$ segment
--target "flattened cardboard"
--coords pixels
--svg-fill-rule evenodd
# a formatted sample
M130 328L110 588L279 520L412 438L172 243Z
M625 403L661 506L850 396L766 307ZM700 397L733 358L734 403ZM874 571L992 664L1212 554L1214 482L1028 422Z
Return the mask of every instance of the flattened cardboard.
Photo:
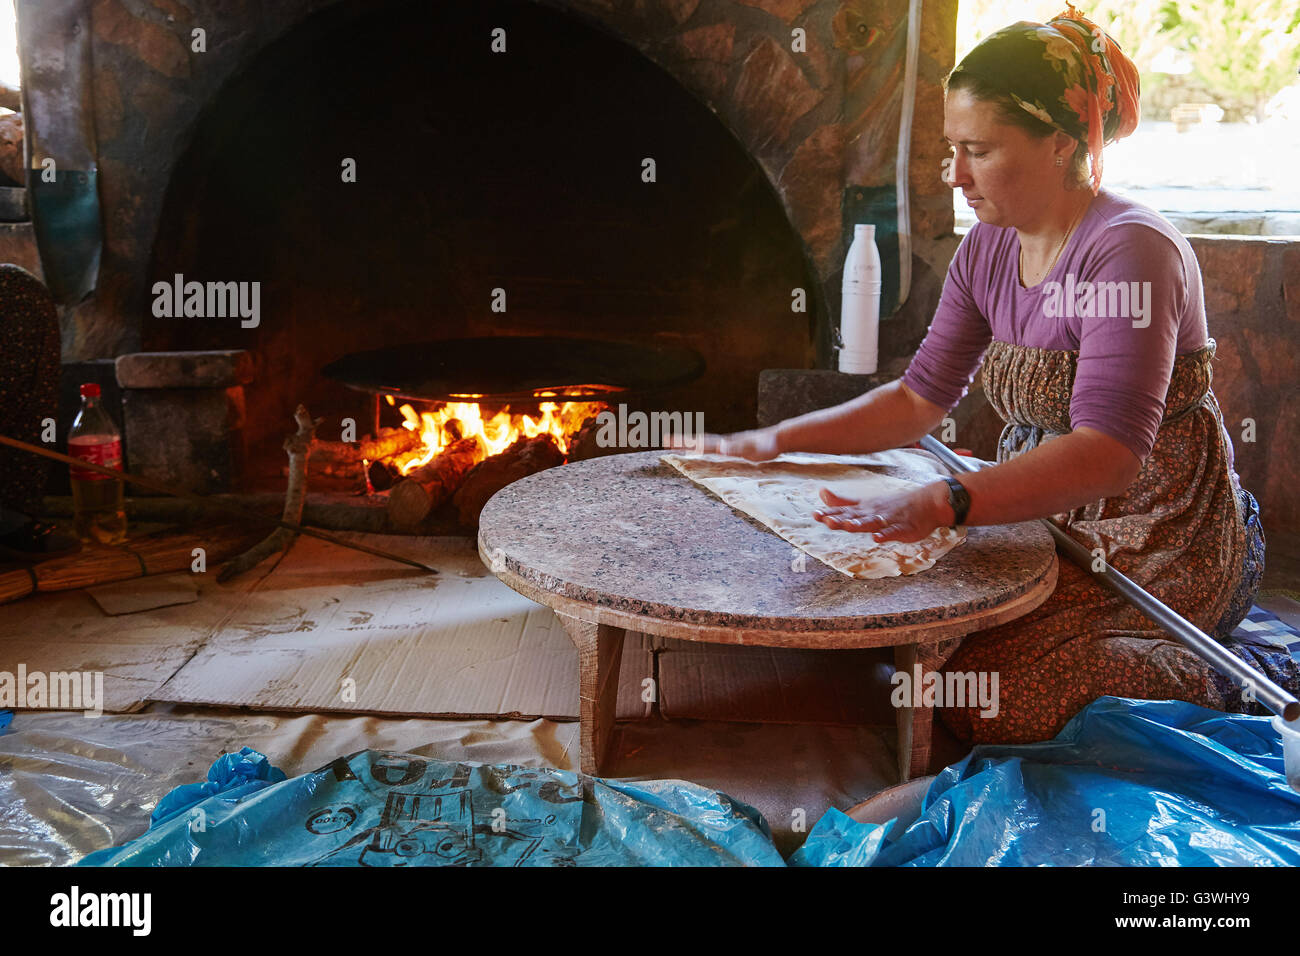
M303 536L278 563L269 560L229 585L216 585L214 572L195 576L198 601L110 618L82 591L36 595L8 606L0 617L0 670L85 670L105 672L105 712L133 712L150 700L275 710L431 716L577 720L577 652L550 610L520 597L489 574L470 539L356 535L357 540L438 566L440 575L427 575L389 561ZM749 722L889 725L894 720L884 691L872 686L874 660L888 660L889 651L804 651L701 644L631 633L625 639L616 716L620 720L648 719L657 706L664 718ZM126 593L149 578L114 585Z
M214 573L193 576L199 595L198 601L141 611L125 617L108 616L84 590L37 594L4 607L0 617L0 670L17 675L19 663L29 672L103 672L104 712L129 713L137 710L193 655L239 604L246 592L273 566L268 562L229 585L217 585ZM137 579L120 584L124 590L147 579Z
M893 649L810 650L709 644L660 638L658 659L661 712L666 719L698 719L746 722L894 726L896 718L888 698L891 687L881 665L892 664Z
M274 571L259 582L236 612L152 699L276 710L436 716L577 719L578 707L577 651L552 611L511 591L484 568L471 539L350 534L345 536L431 565L441 572L431 575L376 557L310 538L300 538ZM653 674L651 654L641 637L630 634L624 649L617 716L625 720L649 715L651 705L641 700L642 678Z
M181 573L146 577L89 588L87 592L105 613L112 616L130 614L180 604L192 603L198 600L199 590L192 574Z

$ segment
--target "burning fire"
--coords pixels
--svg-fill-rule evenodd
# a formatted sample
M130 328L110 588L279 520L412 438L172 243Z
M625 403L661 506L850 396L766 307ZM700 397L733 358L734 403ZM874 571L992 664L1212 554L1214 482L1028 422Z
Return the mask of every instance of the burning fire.
M548 433L561 452L568 455L570 437L589 419L608 407L605 403L592 401L570 402L543 401L539 405L539 417L514 413L507 407L484 420L479 403L455 401L447 403L417 414L409 403L398 407L404 418L403 427L419 433L425 446L394 462L399 472L404 475L428 462L449 445L460 438L477 438L480 449L479 460L501 453L520 437L529 438ZM539 391L537 397L556 397L555 392ZM396 404L391 396L386 396L390 405Z

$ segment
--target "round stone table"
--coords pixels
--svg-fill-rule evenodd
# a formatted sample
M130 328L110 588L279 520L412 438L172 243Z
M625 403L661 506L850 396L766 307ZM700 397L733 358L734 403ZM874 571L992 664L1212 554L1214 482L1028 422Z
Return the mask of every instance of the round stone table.
M623 638L627 630L685 640L731 644L826 649L894 646L896 668L912 675L936 672L966 634L1019 618L1045 601L1055 587L1058 567L1053 539L1041 522L967 528L967 538L930 569L915 575L866 580L852 579L807 556L751 518L735 510L660 461L660 451L616 455L564 465L523 478L498 492L481 513L478 541L481 559L505 585L556 612L579 651L581 770L599 775L612 734ZM900 779L928 772L933 708L904 706L898 709ZM873 469L902 478L933 480L934 476L892 464Z

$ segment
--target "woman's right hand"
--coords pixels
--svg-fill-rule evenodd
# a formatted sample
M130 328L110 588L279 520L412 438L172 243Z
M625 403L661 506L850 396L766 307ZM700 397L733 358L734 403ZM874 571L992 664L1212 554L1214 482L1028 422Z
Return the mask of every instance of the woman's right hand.
M773 459L781 453L776 436L776 428L772 427L723 435L706 433L689 443L680 443L670 440L669 447L688 450L700 454L717 454L743 458L753 461L763 461Z

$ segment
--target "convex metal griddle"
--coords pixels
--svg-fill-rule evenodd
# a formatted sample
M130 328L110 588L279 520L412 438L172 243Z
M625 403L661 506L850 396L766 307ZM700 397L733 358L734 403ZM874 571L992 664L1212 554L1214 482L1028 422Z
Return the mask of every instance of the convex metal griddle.
M537 403L542 392L553 392L559 400L578 401L642 395L689 383L702 375L705 363L698 353L687 347L549 336L497 336L453 339L377 349L349 354L325 367L322 374L350 388L382 396L428 402L473 401L496 404L515 402Z

